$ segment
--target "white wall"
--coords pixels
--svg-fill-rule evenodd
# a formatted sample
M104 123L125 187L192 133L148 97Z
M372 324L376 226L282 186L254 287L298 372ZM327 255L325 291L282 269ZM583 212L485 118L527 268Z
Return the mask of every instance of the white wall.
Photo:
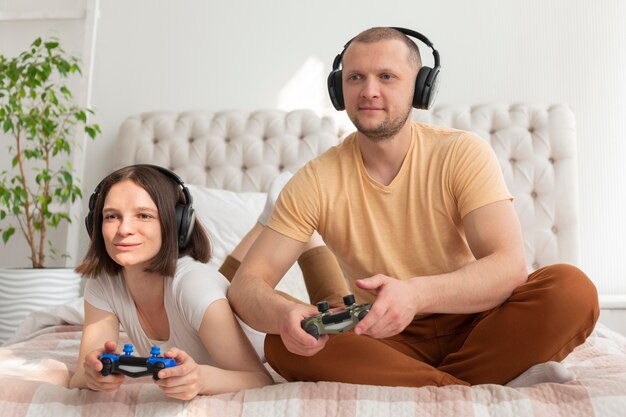
M626 174L622 160L626 154L626 143L621 136L626 129L626 28L626 3L619 0L588 1L554 0L549 1L443 0L436 2L406 0L383 3L370 0L354 0L303 2L280 0L265 2L234 0L221 2L205 1L103 0L100 5L101 15L98 25L92 101L104 134L89 146L84 182L87 196L108 169L116 151L112 144L120 124L127 116L150 110L241 109L312 107L325 112L331 107L323 88L334 57L350 37L370 26L403 26L420 31L433 41L441 55L443 69L438 104L492 102L565 102L572 106L578 121L582 267L595 282L602 294L626 294L625 234ZM0 263L16 257L2 253ZM426 63L430 65L428 49L423 48ZM85 234L80 235L83 247L86 243ZM293 81L307 79L307 85ZM284 90L298 84L298 90Z

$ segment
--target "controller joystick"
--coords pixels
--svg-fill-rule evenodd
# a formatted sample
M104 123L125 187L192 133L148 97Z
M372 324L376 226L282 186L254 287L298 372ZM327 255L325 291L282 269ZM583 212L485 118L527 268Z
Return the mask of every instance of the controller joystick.
M350 306L354 304L355 304L355 298L353 294L349 294L343 297L343 301L345 306Z
M125 344L123 348L123 352L125 357L131 357L134 350L134 348L132 344Z
M324 313L329 310L329 305L327 301L322 301L317 303L317 308L320 313Z

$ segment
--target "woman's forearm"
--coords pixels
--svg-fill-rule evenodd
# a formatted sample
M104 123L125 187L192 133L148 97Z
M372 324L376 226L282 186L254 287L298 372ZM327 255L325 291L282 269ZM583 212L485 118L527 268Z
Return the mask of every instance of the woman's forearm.
M207 365L200 365L201 369L202 385L203 387L199 393L205 395L212 395L222 393L239 391L245 389L261 387L275 383L266 371L244 371L226 370Z

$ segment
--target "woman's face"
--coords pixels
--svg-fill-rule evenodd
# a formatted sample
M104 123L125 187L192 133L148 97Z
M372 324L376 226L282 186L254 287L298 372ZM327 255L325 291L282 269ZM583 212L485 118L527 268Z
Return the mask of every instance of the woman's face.
M158 210L154 202L146 191L131 180L124 180L111 187L105 199L103 210L102 232L107 252L114 261L126 269L139 267L142 271L148 262L154 258L160 250L162 242L161 227Z

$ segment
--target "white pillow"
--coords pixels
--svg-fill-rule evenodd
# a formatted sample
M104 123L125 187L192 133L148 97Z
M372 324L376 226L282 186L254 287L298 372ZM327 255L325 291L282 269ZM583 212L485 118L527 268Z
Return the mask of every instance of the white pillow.
M197 217L205 227L210 237L213 250L213 256L210 263L219 268L226 257L241 240L246 233L253 227L264 206L266 198L266 193L254 192L237 192L188 184L187 186L193 198L193 205ZM308 297L300 269L296 262L279 283L277 288L297 298L308 302Z

